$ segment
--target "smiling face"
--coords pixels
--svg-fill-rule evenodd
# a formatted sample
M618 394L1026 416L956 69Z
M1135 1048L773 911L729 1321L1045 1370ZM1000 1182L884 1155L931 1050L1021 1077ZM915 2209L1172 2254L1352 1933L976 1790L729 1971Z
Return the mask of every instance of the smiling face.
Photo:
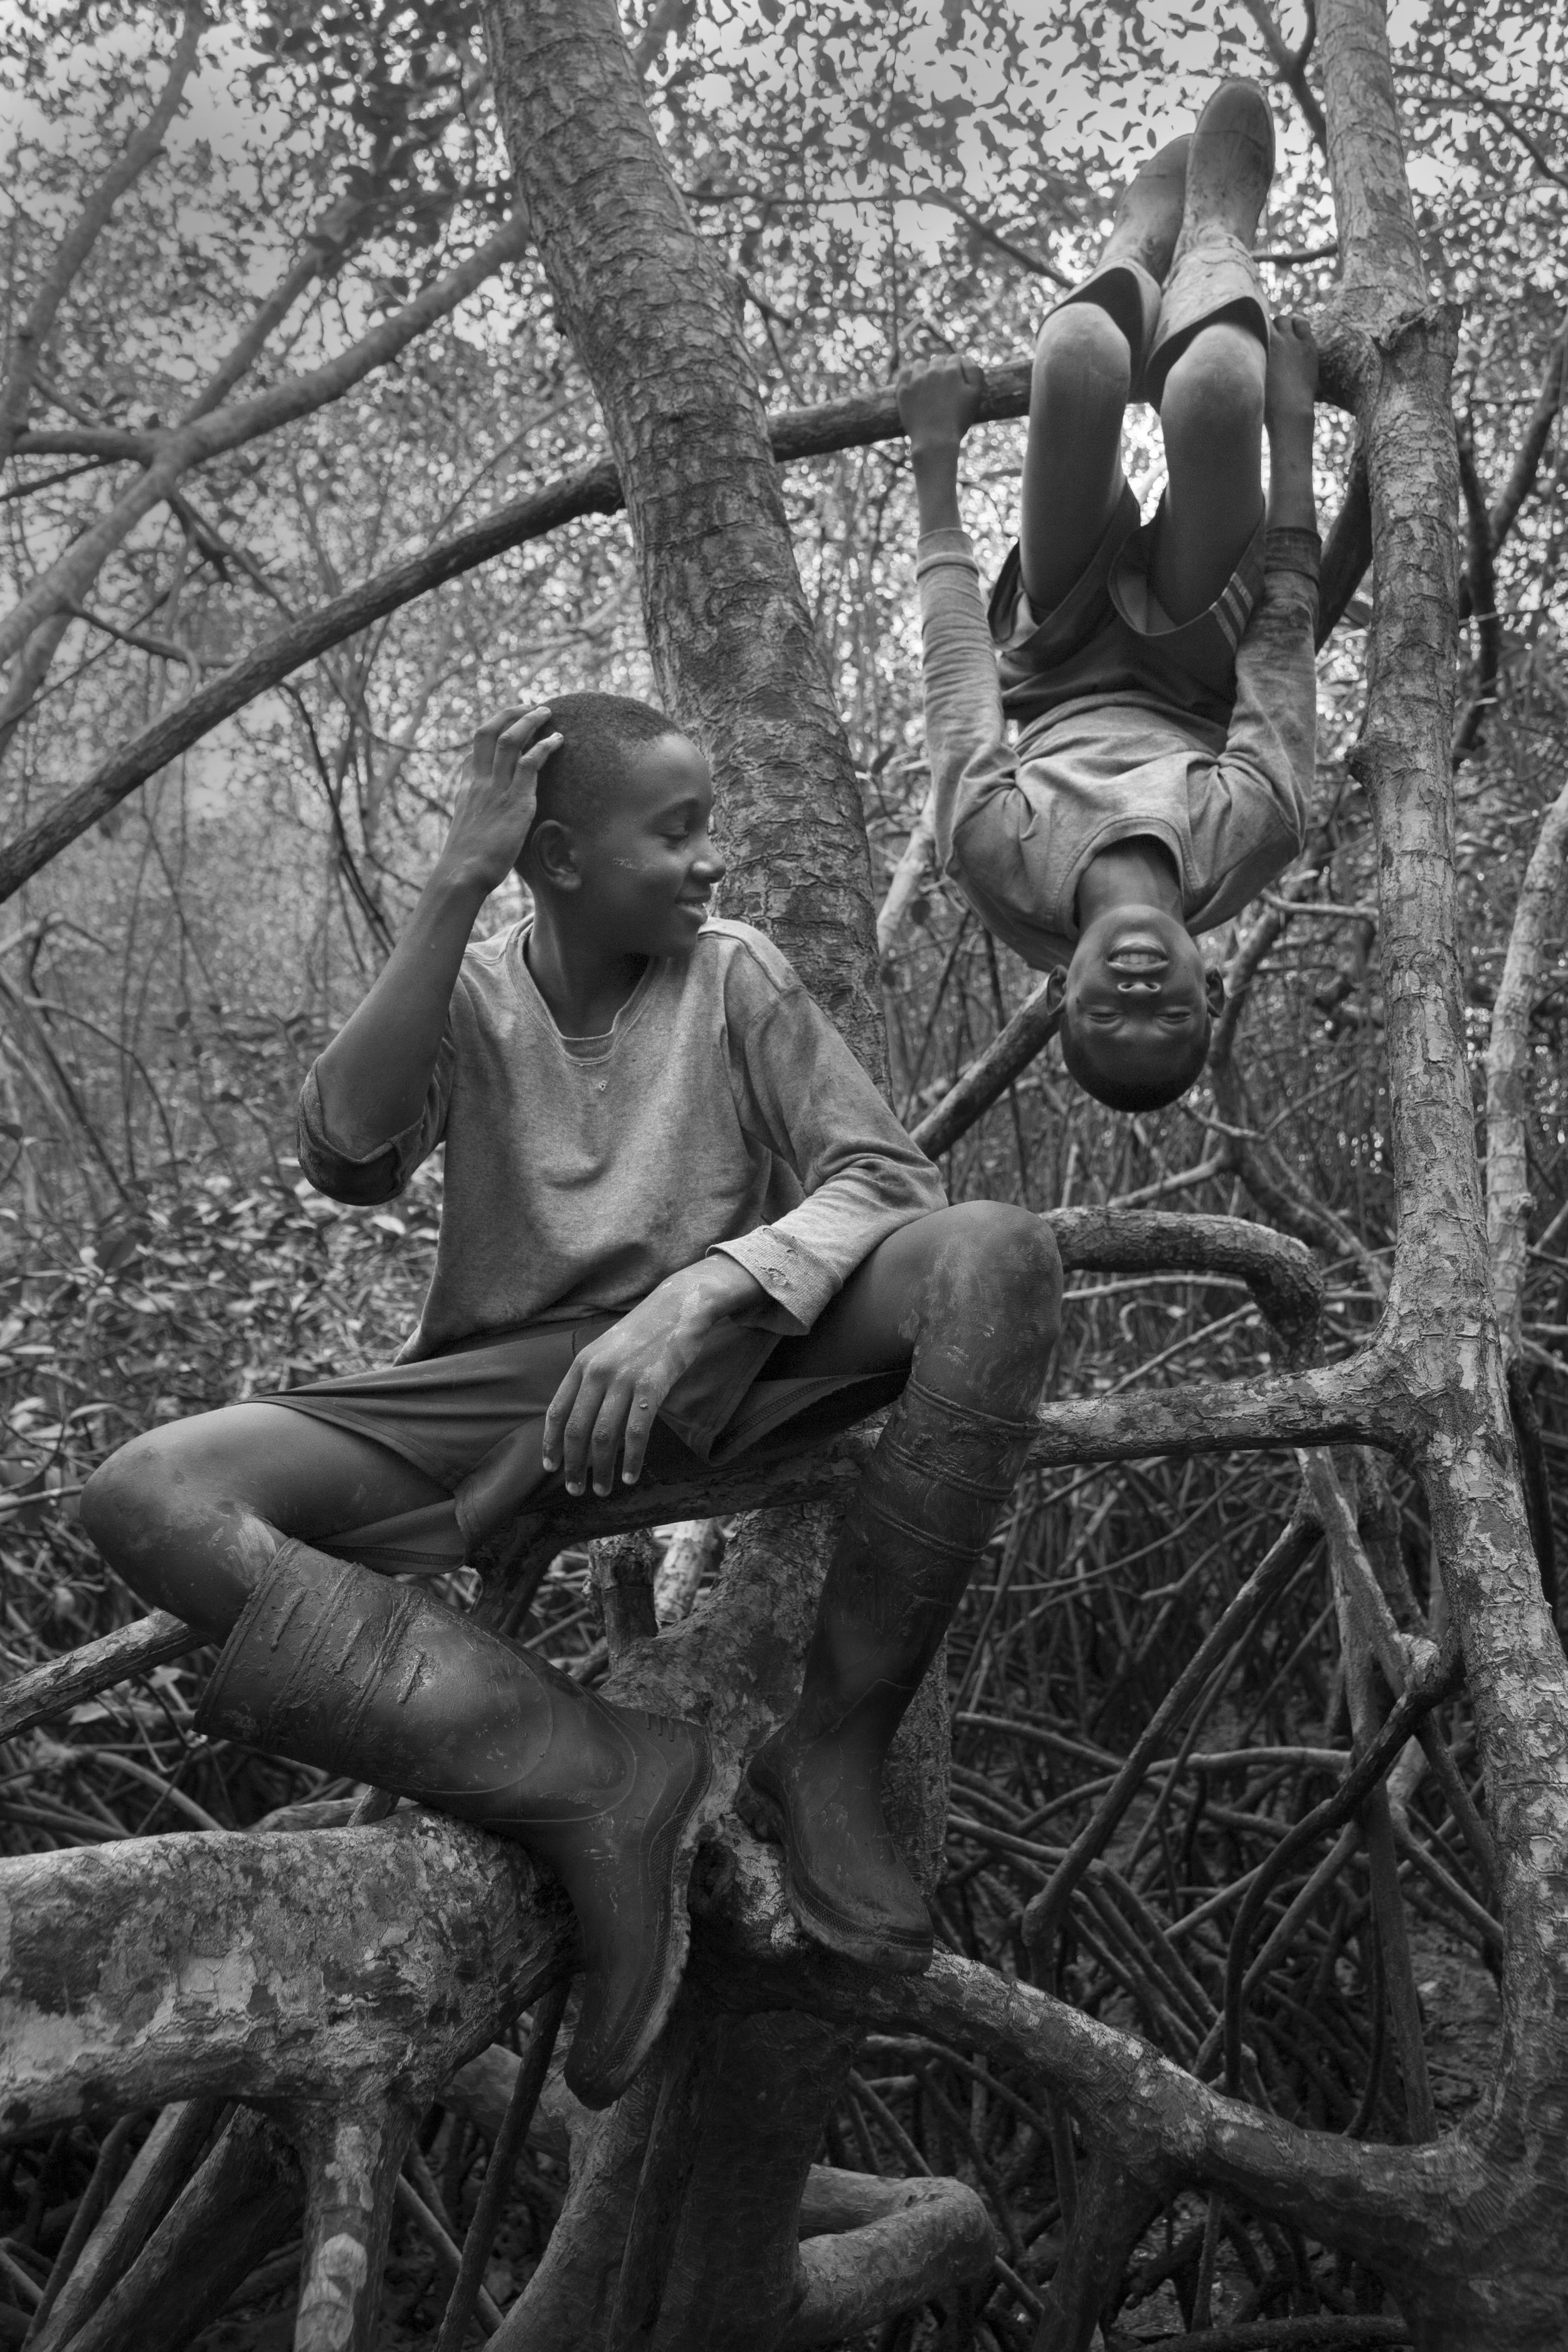
M545 820L537 829L523 865L529 878L572 902L561 911L573 930L621 956L683 956L690 952L726 866L711 842L712 782L707 761L689 739L674 731L624 753L612 785L576 823Z
M1113 907L1095 918L1081 933L1061 987L1063 1055L1072 1076L1096 1097L1119 1109L1151 1108L1177 1098L1197 1076L1206 1051L1211 1019L1224 1001L1219 974L1205 971L1195 942L1176 917L1152 906Z

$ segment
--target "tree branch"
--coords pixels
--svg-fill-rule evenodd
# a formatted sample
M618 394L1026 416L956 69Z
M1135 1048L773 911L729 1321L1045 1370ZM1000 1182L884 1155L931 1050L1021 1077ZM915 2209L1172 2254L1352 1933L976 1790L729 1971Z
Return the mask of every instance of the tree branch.
M0 904L140 785L239 709L310 660L383 617L511 549L589 513L615 513L625 504L614 463L605 457L500 508L443 541L376 574L266 639L247 656L116 751L78 787L0 851ZM779 414L769 422L773 453L779 463L791 463L903 437L892 386L868 394ZM1029 365L1020 362L989 371L979 414L981 423L1017 417L1027 412ZM1352 351L1346 345L1321 395L1342 404L1353 398Z
M151 115L117 161L100 178L79 217L57 250L14 339L12 365L0 394L0 461L8 457L27 414L43 350L59 308L121 195L156 158L195 65L201 37L209 19L199 4L187 6L164 86Z
M1568 372L1568 319L1566 315L1551 346L1535 405L1509 477L1489 513L1489 547L1494 556L1506 539L1535 480L1554 420L1562 405Z
M13 895L26 880L132 792L237 711L310 660L382 617L506 551L585 513L616 511L623 501L610 461L604 459L499 510L419 556L405 559L266 639L249 655L135 736L0 853L0 903Z
M1292 50L1280 31L1268 0L1242 0L1262 36L1264 44L1279 75L1293 94L1319 151L1327 153L1327 128L1323 111L1307 79L1305 68L1315 38L1315 14L1309 1L1307 36L1300 51Z
M1501 653L1501 627L1497 609L1490 520L1476 467L1473 443L1467 432L1457 436L1458 465L1468 524L1468 581L1470 612L1478 627L1479 655L1476 689L1454 732L1450 758L1456 767L1479 746L1487 716L1495 709Z
M1314 1331L1322 1305L1322 1277L1315 1261L1299 1241L1243 1218L1131 1209L1085 1207L1050 1210L1043 1219L1056 1236L1065 1269L1131 1273L1177 1270L1237 1276L1246 1281L1265 1318L1290 1349L1299 1347Z
M1320 649L1326 643L1350 604L1373 559L1372 522L1364 446L1358 436L1342 505L1323 544L1319 583L1319 604L1314 642Z
M228 406L149 436L153 452L144 472L21 596L0 625L0 663L11 659L36 628L61 606L80 601L104 562L121 545L142 517L168 498L184 474L215 456L268 434L328 404L388 362L527 245L527 223L514 218L460 265L319 369L292 377Z
M699 1924L690 1965L715 2002L743 2009L770 2004L909 2028L1022 2068L1071 2103L1091 2141L1107 2147L1136 2178L1163 2189L1185 2179L1237 2191L1258 2208L1352 2249L1384 2273L1400 2261L1420 2260L1430 2221L1481 2182L1480 2160L1462 2139L1420 2148L1383 2147L1292 2126L1211 2088L1138 2039L1017 1980L940 1948L927 1974L902 1979L856 1968L805 1942L790 1916L774 1850L738 1839L700 1865L692 1897Z
M195 401L184 412L179 424L188 425L216 409L247 371L306 288L317 278L340 266L354 226L369 208L369 197L346 195L335 200L306 234L306 250L285 273L270 295L262 301Z
M1345 259L1343 304L1367 338L1366 440L1378 588L1363 731L1349 761L1370 802L1374 827L1397 1233L1387 1333L1395 1380L1425 1423L1418 1452L1444 1590L1462 1641L1501 1867L1506 1968L1514 2030L1497 2100L1521 2113L1560 2095L1559 2061L1542 2046L1568 1969L1568 1890L1555 1866L1568 1821L1568 1670L1541 1590L1508 1423L1506 1380L1494 1316L1458 955L1455 796L1450 754L1457 648L1458 482L1452 407L1453 310L1431 305L1403 154L1387 29L1380 0L1323 0L1322 32L1331 163Z
M1565 783L1545 815L1521 883L1493 1009L1487 1053L1486 1154L1487 1224L1492 1292L1506 1357L1516 1361L1521 1347L1521 1308L1531 1201L1527 1140L1531 1061L1530 1026L1546 955L1557 929L1568 865L1568 790Z
M1022 1070L1039 1054L1059 1027L1060 1009L1047 1004L1048 980L1041 982L985 1049L963 1074L946 1096L910 1131L912 1139L932 1160L939 1159L1006 1090Z
M1073 1892L1110 1841L1170 1734L1216 1668L1268 1608L1281 1596L1318 1543L1321 1531L1315 1521L1300 1513L1221 1614L1146 1724L1124 1764L1044 1886L1025 1906L1021 1927L1038 1979L1049 1980L1053 1971L1053 1947Z
M437 2080L500 2033L508 2018L576 1960L576 1929L569 1904L520 1849L439 1815L405 1810L375 1828L134 1838L102 1847L8 1858L3 1870L11 1936L3 1993L5 2088L0 2124L6 2137L75 2118L90 2107L121 2112L199 2095L353 2104L397 2079ZM60 1955L83 1944L92 1960L68 2011L60 2006ZM193 1951L234 1955L225 1967L181 1961L188 1938ZM342 1988L323 2008L321 1984Z

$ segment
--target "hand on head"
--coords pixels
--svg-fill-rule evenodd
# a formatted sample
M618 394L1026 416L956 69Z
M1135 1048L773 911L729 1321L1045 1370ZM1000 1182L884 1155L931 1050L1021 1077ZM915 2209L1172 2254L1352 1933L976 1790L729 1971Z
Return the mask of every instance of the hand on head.
M906 364L900 372L896 385L900 417L912 446L955 446L976 419L984 385L984 373L974 362L946 353L938 353Z
M1062 1012L1060 1040L1068 1074L1097 1099L1121 1112L1157 1108L1178 1098L1195 1081L1206 1055L1212 1020L1223 1004L1223 983L1217 971L1206 971L1195 942L1176 917L1154 907L1116 907L1099 914L1082 931L1067 971L1056 973Z
M536 813L539 772L563 740L559 733L548 732L549 706L513 707L499 711L476 732L470 755L468 786L454 814L442 858L488 890L499 887L516 864Z

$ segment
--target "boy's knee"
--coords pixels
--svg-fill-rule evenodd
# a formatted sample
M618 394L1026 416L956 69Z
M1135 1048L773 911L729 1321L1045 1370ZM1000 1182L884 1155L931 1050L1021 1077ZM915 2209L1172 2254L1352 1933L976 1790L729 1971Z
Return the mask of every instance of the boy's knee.
M145 1571L164 1559L212 1538L218 1531L213 1514L222 1511L221 1482L215 1482L201 1447L184 1440L190 1423L174 1423L133 1438L91 1474L79 1498L79 1520L86 1533L119 1572L140 1588Z
M1223 320L1203 328L1169 368L1161 402L1162 425L1165 433L1198 433L1218 438L1261 435L1264 413L1266 354L1253 334L1241 325Z
M989 1321L999 1316L1032 1335L1047 1350L1059 1330L1062 1271L1055 1238L1042 1218L1015 1204L978 1201L950 1209L957 1297Z
M1036 388L1051 394L1074 393L1126 402L1131 391L1131 356L1126 335L1108 311L1095 303L1078 303L1049 314L1040 331L1035 354Z
M136 1556L166 1536L168 1525L167 1477L158 1462L153 1443L139 1437L120 1449L89 1476L79 1500L79 1523L100 1552L117 1565Z

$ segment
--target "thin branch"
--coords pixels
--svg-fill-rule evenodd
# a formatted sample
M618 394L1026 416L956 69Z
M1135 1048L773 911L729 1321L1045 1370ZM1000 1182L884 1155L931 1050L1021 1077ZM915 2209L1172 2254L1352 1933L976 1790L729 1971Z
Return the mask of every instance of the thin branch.
M1487 516L1489 553L1494 559L1510 533L1524 503L1534 486L1554 422L1561 408L1568 378L1568 318L1565 314L1550 348L1533 409L1506 482ZM1476 599L1468 568L1459 583L1459 619L1469 617Z
M1424 66L1411 69L1422 78L1437 79L1459 93L1482 111L1491 114L1531 157L1543 176L1562 187L1568 188L1568 176L1520 125L1510 109L1441 66Z
M877 943L879 959L888 957L893 950L907 914L917 895L931 853L934 837L935 787L928 788L915 824L896 865L877 919Z
M79 456L107 462L120 459L150 462L155 451L155 433L122 427L79 425L70 428L31 428L16 434L10 454L16 457L58 455Z
M1331 1257L1347 1257L1355 1262L1380 1295L1385 1286L1382 1271L1358 1235L1327 1205L1315 1200L1279 1151L1255 1130L1234 1048L1239 1007L1253 972L1284 929L1288 917L1270 907L1249 934L1245 955L1226 982L1235 990L1217 1025L1207 1070L1215 1105L1225 1127L1226 1163L1237 1173L1260 1208L1287 1232ZM1299 887L1311 877L1302 876Z
M28 410L43 349L60 306L121 195L157 157L194 66L207 16L199 4L187 6L164 87L151 115L114 164L101 176L74 226L60 244L14 339L11 368L0 394L0 460L8 455Z
M440 2326L435 2352L461 2352L471 2312L476 2306L515 2163L540 2098L570 1990L571 1979L563 1975L542 1998L536 2010L528 2045L514 2079L501 2126L492 2145L479 2203L464 2241L460 2264Z
M77 620L116 641L149 654L161 660L177 662L189 668L194 681L199 683L199 669L190 651L171 638L160 637L147 631L125 628L78 604L73 604L67 608L66 618Z
M1544 817L1521 883L1494 1004L1487 1055L1486 1172L1488 1238L1493 1294L1507 1359L1516 1360L1521 1349L1521 1307L1531 1200L1528 1150L1531 1015L1547 953L1557 930L1568 866L1568 789L1565 783Z
M1021 1008L1007 1021L990 1045L964 1072L944 1097L911 1130L912 1139L934 1160L950 1149L1009 1087L1019 1074L1040 1053L1059 1026L1060 1007L1048 1002L1049 977L1039 982Z
M1551 346L1533 412L1508 478L1489 515L1490 549L1495 555L1508 534L1534 481L1554 420L1562 405L1568 372L1568 318L1566 314Z
M1289 1831L1272 1850L1247 1888L1230 1943L1226 1961L1226 2079L1239 2074L1241 2021L1240 1995L1250 1935L1270 1890L1295 1855L1342 1826L1383 1780L1422 1720L1462 1679L1462 1661L1457 1642L1409 1682L1381 1727L1337 1789Z
M1306 66L1316 36L1315 10L1309 5L1307 35L1300 50L1293 50L1282 35L1268 0L1242 0L1257 26L1279 77L1293 93L1314 142L1321 152L1327 153L1327 128L1323 110L1307 79Z
M860 190L811 196L731 185L684 189L688 203L702 206L742 203L812 211L841 206L884 207L890 203L929 204L950 214L987 245L1007 256L1029 272L1068 289L1074 281L1053 263L999 231L961 200L942 190L928 186L912 186L873 193Z
M961 201L933 189L912 192L908 201L931 204L948 212L985 244L1018 263L1026 270L1067 289L1074 280L1051 262L997 230Z
M153 455L142 476L25 592L0 626L0 661L10 659L37 627L63 604L80 600L109 556L121 547L141 519L169 497L184 473L214 457L279 429L335 401L373 373L386 365L436 321L446 316L528 242L527 224L515 217L456 268L321 368L292 377L226 408L153 435Z
M1347 610L1371 563L1373 548L1371 511L1364 446L1359 435L1352 459L1342 502L1323 545L1320 574L1315 644L1321 648Z
M632 64L639 79L644 79L658 61L668 39L684 31L695 12L695 0L656 0L645 25L631 48Z
M1457 435L1458 470L1468 521L1468 578L1472 615L1478 624L1479 656L1476 689L1453 733L1450 757L1455 767L1479 747L1487 716L1495 709L1501 652L1501 626L1497 610L1489 516L1475 464L1473 444L1466 432Z
M1105 1848L1172 1731L1219 1664L1293 1580L1320 1540L1317 1523L1299 1514L1231 1601L1156 1708L1111 1785L1044 1887L1031 1898L1023 1914L1022 1929L1040 1979L1048 1978L1052 1966L1052 1948L1073 1891Z
M185 425L214 411L248 371L270 337L311 281L342 265L353 227L368 209L368 198L345 195L336 200L305 235L306 250L285 273L270 295L262 301L199 395L184 413L178 422Z

